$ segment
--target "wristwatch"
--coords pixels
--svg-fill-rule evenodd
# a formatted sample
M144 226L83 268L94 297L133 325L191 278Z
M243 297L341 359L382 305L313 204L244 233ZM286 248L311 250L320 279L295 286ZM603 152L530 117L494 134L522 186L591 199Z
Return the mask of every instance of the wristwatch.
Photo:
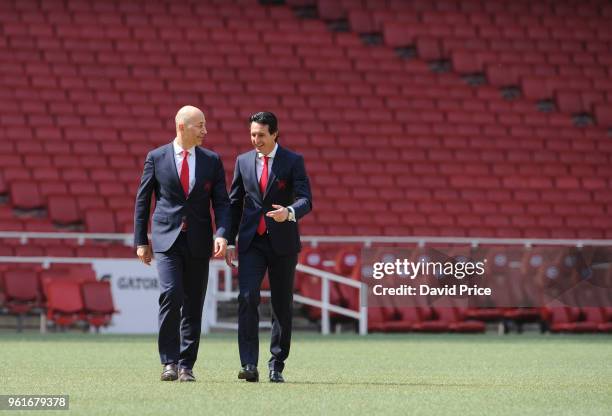
M295 222L296 221L295 214L293 207L289 207L291 206L287 207L288 211L288 215L287 220Z

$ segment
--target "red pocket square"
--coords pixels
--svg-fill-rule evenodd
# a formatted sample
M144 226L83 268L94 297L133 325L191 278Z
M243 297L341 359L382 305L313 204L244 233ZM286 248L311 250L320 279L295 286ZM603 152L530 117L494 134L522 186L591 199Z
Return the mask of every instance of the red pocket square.
M277 182L277 186L279 190L282 190L286 188L286 184L287 185L285 180L278 180Z

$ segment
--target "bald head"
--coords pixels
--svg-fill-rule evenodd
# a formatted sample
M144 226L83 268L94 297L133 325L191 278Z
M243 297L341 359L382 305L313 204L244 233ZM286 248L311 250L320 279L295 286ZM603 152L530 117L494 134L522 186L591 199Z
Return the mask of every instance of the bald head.
M203 112L198 108L190 105L186 105L179 109L175 117L175 122L178 129L178 124L184 124L190 121L194 118L200 115L203 116Z
M195 106L188 105L179 109L175 117L176 131L179 142L183 148L187 149L192 147L201 145L203 139L207 132L205 127L206 121L203 112Z

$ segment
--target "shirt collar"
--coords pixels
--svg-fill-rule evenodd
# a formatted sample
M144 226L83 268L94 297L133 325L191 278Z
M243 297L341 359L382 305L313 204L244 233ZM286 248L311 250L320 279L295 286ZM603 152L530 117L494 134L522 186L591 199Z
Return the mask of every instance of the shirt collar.
M174 154L177 155L182 155L184 149L178 144L176 139L174 139L173 142ZM186 149L189 153L190 155L193 154L194 148L195 146L190 147L192 148Z
M274 158L278 148L278 143L275 143L275 145L273 149L267 156L269 159L273 159ZM257 153L257 157L259 158L263 158L264 156L262 153L258 152Z

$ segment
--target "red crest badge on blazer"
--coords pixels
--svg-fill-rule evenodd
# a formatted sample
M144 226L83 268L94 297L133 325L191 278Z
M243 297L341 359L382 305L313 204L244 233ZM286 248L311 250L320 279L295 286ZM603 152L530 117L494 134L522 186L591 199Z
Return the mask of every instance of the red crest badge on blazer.
M277 181L277 186L278 190L284 190L286 188L286 184L287 185L285 180L284 180L281 179Z
M206 181L203 185L203 187L206 192L210 192L211 190L212 185L210 181Z

